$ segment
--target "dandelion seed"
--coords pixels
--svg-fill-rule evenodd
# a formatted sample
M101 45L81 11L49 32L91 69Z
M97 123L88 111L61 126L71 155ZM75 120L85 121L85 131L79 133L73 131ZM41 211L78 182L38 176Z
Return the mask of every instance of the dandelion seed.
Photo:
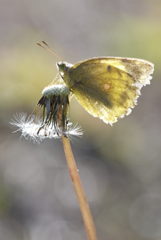
M60 139L62 134L61 130L57 127L56 130L52 125L52 124L46 127L47 128L42 128L40 132L38 134L38 131L43 124L43 119L37 118L34 114L28 121L27 118L27 114L26 113L22 113L14 115L14 119L11 120L10 124L19 128L13 132L18 132L19 130L22 134L21 133L21 137L25 137L28 140L32 140L35 142L39 142L47 138L52 139L52 138L56 139ZM67 129L63 134L65 134L69 136L69 138L73 136L82 136L83 134L81 127L76 124L76 125L72 127L73 124L68 122Z

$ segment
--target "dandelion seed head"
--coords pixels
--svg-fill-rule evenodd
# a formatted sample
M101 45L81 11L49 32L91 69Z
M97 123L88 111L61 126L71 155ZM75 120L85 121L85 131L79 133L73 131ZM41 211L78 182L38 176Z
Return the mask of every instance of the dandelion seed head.
M24 113L16 114L10 123L19 128L14 132L21 131L21 137L25 137L27 139L31 139L35 142L39 142L46 138L53 138L58 139L62 137L62 136L71 138L71 136L80 136L83 134L80 127L76 124L73 128L67 117L68 110L69 104L69 98L70 90L64 85L55 85L57 84L46 87L42 92L42 96L43 95L36 105L41 106L43 110L42 114L42 118L38 115L30 115L27 120L27 114Z
M68 96L70 94L70 90L64 85L54 85L46 87L45 87L42 92L42 95L45 97L49 98L53 96L59 96L63 97L64 96Z

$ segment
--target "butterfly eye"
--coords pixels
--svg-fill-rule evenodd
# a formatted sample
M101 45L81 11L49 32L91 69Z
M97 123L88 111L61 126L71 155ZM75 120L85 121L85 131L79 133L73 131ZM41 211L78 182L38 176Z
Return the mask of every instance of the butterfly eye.
M65 69L65 65L66 66L63 62L57 62L56 65L59 71L60 72L64 73Z

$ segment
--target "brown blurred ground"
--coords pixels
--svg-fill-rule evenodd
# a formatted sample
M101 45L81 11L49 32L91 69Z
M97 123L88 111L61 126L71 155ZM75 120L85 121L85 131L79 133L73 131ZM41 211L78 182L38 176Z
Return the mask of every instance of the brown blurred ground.
M41 95L41 90L53 80L57 72L55 65L57 58L35 45L43 39L56 50L63 60L73 63L92 57L101 56L115 56L143 58L155 63L155 71L151 85L142 89L142 96L138 99L138 104L130 116L120 120L112 127L91 116L73 99L70 108L70 118L74 123L78 122L84 130L84 136L72 145L81 178L94 219L99 240L161 240L161 112L161 11L161 2L156 0L152 1L148 0L111 0L77 1L71 0L63 1L59 0L45 1L1 0L0 7L0 107L0 239L7 240L83 240L87 239L80 212L68 171L61 142L57 140L45 140L39 145L23 139L19 139L20 133L11 134L14 129L10 126L9 122L15 112L31 112Z

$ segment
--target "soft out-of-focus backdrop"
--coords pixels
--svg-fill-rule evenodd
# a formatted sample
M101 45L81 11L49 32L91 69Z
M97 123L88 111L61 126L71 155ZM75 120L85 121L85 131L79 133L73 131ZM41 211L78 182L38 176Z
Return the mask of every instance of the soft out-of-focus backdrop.
M139 0L50 0L46 1L40 0L1 0L0 7L0 160L0 239L9 240L83 240L87 239L75 193L73 189L65 159L61 141L57 140L45 140L39 145L24 139L19 139L20 133L11 133L15 129L9 123L14 113L25 112L30 113L41 95L41 90L53 80L57 72L55 64L58 60L55 56L35 45L43 39L60 55L63 60L73 63L92 57L101 56L117 56L142 58L155 63L155 72L150 86L144 87L136 107L129 116L120 120L111 127L100 120L92 117L73 99L70 106L70 118L74 123L78 122L84 130L83 138L74 141L72 145L83 186L93 215L99 240L150 240L161 240L161 66L161 0Z

